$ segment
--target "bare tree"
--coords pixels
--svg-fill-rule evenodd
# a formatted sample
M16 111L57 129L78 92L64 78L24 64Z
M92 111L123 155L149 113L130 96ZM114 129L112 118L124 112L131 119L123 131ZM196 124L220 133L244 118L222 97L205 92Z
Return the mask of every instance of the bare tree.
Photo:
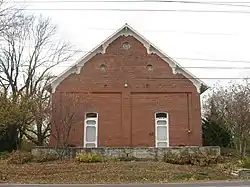
M13 25L10 25L11 21L12 18L13 20L13 10L9 7L7 7L3 0L0 0L0 34L3 30L7 29L11 26Z
M40 87L33 95L32 98L30 98L33 102L32 101L32 105L30 105L30 111L32 115L32 123L25 129L24 134L27 138L29 140L35 144L35 145L40 146L44 145L44 144L50 135L51 123L51 98L50 93L47 92L44 85L41 85L41 89ZM44 84L46 85L46 81Z
M70 45L64 42L56 42L56 27L52 25L49 19L31 17L25 20L21 28L12 28L7 30L4 36L4 40L1 44L0 53L2 57L0 63L0 71L1 85L6 89L11 91L14 96L17 96L21 94L31 95L35 93L38 88L40 83L47 80L51 69L60 63L67 61L73 56L74 52L72 52Z
M68 147L70 147L70 136L72 129L76 123L77 121L76 115L75 113L71 111L69 107L67 107L66 109L65 107L64 115L59 117L60 119L61 120L54 119L53 122L51 132L51 137L54 138L55 142L55 144L54 146L60 159L62 159L67 150Z
M206 101L204 107L206 112L204 113L209 114L209 110L211 113L211 106L216 114L212 116L216 119L214 119L231 133L232 138L234 142L235 147L242 156L244 156L247 148L247 143L249 139L250 127L250 84L247 79L242 83L231 83L226 87L219 86L216 88L214 90L210 97Z
M56 26L51 23L50 19L45 19L41 17L37 18L33 16L22 16L18 17L20 25L17 27L10 27L4 31L0 45L0 86L4 93L11 95L9 98L14 106L20 100L27 101L30 105L30 110L29 112L33 114L33 119L27 119L24 117L21 124L18 124L18 129L20 136L20 140L24 134L31 140L32 139L37 145L41 145L41 140L44 140L48 135L50 122L48 122L48 117L45 111L50 110L46 107L50 107L50 103L48 95L43 86L52 79L51 72L52 68L61 63L70 60L75 53L71 46L69 44L58 39ZM27 133L29 132L35 134L35 139L32 134Z
M26 17L24 16L22 11L20 11L20 7L21 8L24 6L19 6L19 8L15 5L10 5L7 1L1 0L0 1L0 36L2 36L5 32L7 30L11 28L16 28L22 26L24 20L30 18L26 16Z

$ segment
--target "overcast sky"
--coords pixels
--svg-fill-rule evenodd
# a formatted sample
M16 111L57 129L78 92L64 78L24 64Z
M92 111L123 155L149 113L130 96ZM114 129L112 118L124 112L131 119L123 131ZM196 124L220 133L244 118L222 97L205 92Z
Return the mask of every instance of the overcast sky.
M91 2L72 2L68 3L51 1L35 0L30 0L26 5L26 11L30 13L41 14L52 18L53 23L57 25L59 29L59 33L62 38L69 41L79 49L83 51L80 56L93 48L126 23L127 23L167 54L172 57L184 67L204 67L208 66L219 67L246 67L250 68L250 54L249 50L250 40L250 7L243 7L204 5L176 3L161 3L157 2L129 3L113 2L109 3ZM247 77L250 72L250 69L210 69L186 68L199 78L236 78ZM170 12L164 11L160 12L147 11L149 12L137 11L108 11L78 10L80 9L156 9L167 10L172 9L205 10L242 11L249 11L249 13L230 13L200 12ZM56 73L59 73L69 66L74 62L68 62L58 67ZM211 86L220 79L201 79L206 83ZM184 58L199 59L226 60L226 61L216 61L188 60ZM40 10L42 9L79 9L77 10ZM231 80L221 80L221 83L225 83ZM246 61L248 62L230 62L227 61Z

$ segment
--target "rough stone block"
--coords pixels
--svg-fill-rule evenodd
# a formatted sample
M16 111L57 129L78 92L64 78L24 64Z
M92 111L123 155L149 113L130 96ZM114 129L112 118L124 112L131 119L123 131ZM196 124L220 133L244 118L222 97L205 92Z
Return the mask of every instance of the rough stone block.
M220 147L213 146L209 147L192 147L188 146L190 147L177 147L159 148L149 147L143 148L137 147L139 148L113 148L109 147L91 148L71 147L64 150L64 157L73 158L75 157L77 153L84 153L99 154L104 157L117 158L121 158L121 157L151 160L162 160L164 156L168 154L169 153L174 154L178 157L183 151L187 151L190 153L195 153L196 151L200 151L209 155L213 155L217 156L220 155ZM57 153L56 149L49 147L34 147L31 152L34 157L38 156L42 154L51 153Z
M250 179L250 169L243 169L239 171L238 175L240 179Z

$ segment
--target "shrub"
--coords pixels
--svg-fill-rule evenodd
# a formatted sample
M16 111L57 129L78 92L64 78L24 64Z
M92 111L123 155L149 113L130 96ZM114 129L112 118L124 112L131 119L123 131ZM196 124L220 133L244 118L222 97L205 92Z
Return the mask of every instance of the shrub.
M133 156L121 156L119 157L115 160L122 161L144 161L148 159L138 158L137 158Z
M89 154L82 153L78 153L80 154L77 154L75 158L76 160L77 161L87 163L100 162L104 161L103 160L100 155L96 154L92 154L88 153Z
M223 157L238 158L240 157L240 155L237 151L236 149L230 148L226 148L222 147L220 148L221 150L221 154Z
M35 145L35 144L29 141L25 140L23 140L20 146L20 150L24 152L31 152L32 148L37 145Z
M188 164L200 166L207 166L213 164L215 164L221 162L221 158L220 156L215 154L211 154L206 152L196 151L198 152L191 153L187 150L186 150L179 153L175 153L169 152L164 155L163 160L164 161L168 163L181 165Z
M246 157L239 163L241 167L245 168L250 169L250 157Z
M45 162L57 160L59 159L59 155L55 153L42 153L44 154L40 154L40 155L35 157L33 160L36 162Z
M186 150L184 151L183 151L179 153L175 153L169 152L165 154L164 153L164 157L163 160L168 163L174 164L185 165L183 164L188 164L192 163L190 161L191 157L190 153Z
M191 177L192 179L193 174L192 173L182 172L180 173L176 173L176 174L172 176L172 180L179 181L186 181L190 179Z
M192 177L196 180L210 180L211 178L207 172L199 172L197 173Z
M4 152L0 152L0 156L4 156L8 154L8 152L6 151L2 151Z
M208 166L214 164L220 163L222 161L220 155L215 155L211 154L208 152L196 152L193 154L191 154L191 158L190 161L192 165L204 166Z
M2 151L4 152L0 152L0 159L7 159L9 155L10 154L6 151Z
M222 128L221 124L217 121L210 119L203 118L202 121L202 129L203 145L206 146L213 146L228 147L231 145L232 141L231 134L224 128Z
M8 163L13 164L22 164L32 161L32 156L30 152L14 151L11 153L10 154L8 159Z

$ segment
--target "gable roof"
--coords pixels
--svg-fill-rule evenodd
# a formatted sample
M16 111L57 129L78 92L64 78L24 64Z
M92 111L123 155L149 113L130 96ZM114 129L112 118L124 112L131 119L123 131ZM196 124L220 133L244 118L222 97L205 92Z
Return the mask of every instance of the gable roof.
M126 23L125 25L124 25L109 37L81 58L69 68L64 71L51 82L47 87L47 89L51 91L53 93L55 92L56 88L65 78L74 73L79 74L81 70L85 63L97 54L102 53L100 54L105 54L106 50L106 49L109 45L111 43L120 36L132 36L142 43L146 49L148 54L155 54L157 55L165 61L172 68L172 72L175 74L179 73L183 75L183 76L187 78L196 86L198 93L202 93L208 89L208 86L202 81L196 77L183 67L173 59L159 49L145 38Z

